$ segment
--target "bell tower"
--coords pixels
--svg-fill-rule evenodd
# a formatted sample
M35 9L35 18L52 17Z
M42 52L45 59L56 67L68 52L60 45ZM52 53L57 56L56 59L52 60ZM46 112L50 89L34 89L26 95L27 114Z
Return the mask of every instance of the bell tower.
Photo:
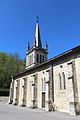
M36 27L35 32L34 39L32 47L30 47L30 43L28 41L28 48L26 54L26 69L28 69L29 68L37 65L40 64L48 59L48 46L46 41L45 44L45 48L42 48L42 44L40 34L39 24L39 20L37 16L36 21Z

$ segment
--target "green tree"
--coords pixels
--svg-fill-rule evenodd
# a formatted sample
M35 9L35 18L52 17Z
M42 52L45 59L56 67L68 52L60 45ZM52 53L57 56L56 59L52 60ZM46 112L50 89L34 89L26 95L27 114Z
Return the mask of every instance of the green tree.
M17 53L13 54L9 54L1 52L0 53L0 90L2 88L6 89L4 88L9 88L11 79L11 76L14 76L18 74L24 70L25 68L25 64L24 60L20 59L19 54Z

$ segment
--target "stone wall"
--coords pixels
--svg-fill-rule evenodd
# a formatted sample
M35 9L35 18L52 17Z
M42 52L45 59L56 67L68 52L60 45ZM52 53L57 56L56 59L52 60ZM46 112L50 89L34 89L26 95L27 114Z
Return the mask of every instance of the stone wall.
M64 61L62 60L54 63L54 62L50 64L49 65L31 72L22 77L15 80L14 81L14 89L13 100L13 104L19 104L17 105L22 106L24 105L28 107L35 108L42 108L42 92L45 92L45 110L50 111L48 110L52 110L52 107L55 111L56 110L64 112L67 112L75 115L75 114L80 112L80 57L78 56L74 56L69 59L69 58ZM45 77L46 90L44 91L42 91L42 79L44 79ZM62 83L60 83L60 79L59 76L60 74ZM26 78L26 84L24 81ZM61 89L60 87L61 84ZM65 78L65 82L64 81ZM65 83L65 85L63 84Z

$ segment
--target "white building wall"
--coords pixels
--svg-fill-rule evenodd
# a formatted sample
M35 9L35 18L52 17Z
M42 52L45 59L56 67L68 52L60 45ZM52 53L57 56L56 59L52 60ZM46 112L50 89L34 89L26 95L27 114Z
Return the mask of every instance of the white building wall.
M76 73L77 84L78 96L79 108L78 108L80 112L80 57L79 55L75 61Z
M79 101L78 109L80 109L80 58L79 56L74 59L72 57L71 60L68 61L61 64L55 65L55 67L53 63L53 76L54 92L54 104L55 110L62 111L62 112L66 112L70 113L70 102L74 102L74 95L73 86L72 79L68 79L68 78L73 76L72 71L72 65L68 65L68 63L72 63L73 61L75 62L76 76L77 83L78 97L78 103ZM20 77L20 82L19 99L19 104L17 105L22 105L23 95L23 87L21 86L24 86L24 79L22 78L27 77L27 85L26 90L27 88L26 92L27 90L26 97L27 95L26 102L27 100L26 105L27 107L31 107L32 105L32 98L33 100L32 95L33 95L30 90L30 81L34 81L33 76L32 78L33 74L36 74L36 72L34 73L33 71L33 73L22 77L21 79ZM41 79L45 77L46 81L49 76L47 76L46 71L50 69L48 65L48 68L46 69L37 71L37 101L36 99L37 103L37 107L40 108L42 108L42 83ZM62 88L62 90L60 90L59 74L62 76L63 71L65 75L66 87L66 89L63 89L63 87ZM16 95L17 80L14 80L14 88L13 103L15 103ZM46 96L45 100L48 100L48 93L47 95L45 90L45 98ZM62 81L62 85L63 86L63 83ZM61 79L63 79L62 77Z
M21 106L22 104L22 81L23 83L22 78L20 78L20 83L19 96L19 101L18 105Z
M68 63L72 61L69 61L55 66L53 68L53 73L54 79L53 77L54 83L54 98L55 110L57 110L65 112L70 112L70 98L74 97L73 96L72 79L68 79L69 75L70 74L72 73L69 73L73 71L69 71L68 64ZM66 89L63 89L63 83L62 72L64 72L65 76L66 85ZM59 74L61 75L62 85L62 90L60 90L60 87Z
M37 104L38 108L42 108L42 92L45 92L45 104L47 99L46 97L47 95L46 94L46 90L44 91L42 91L42 79L46 78L44 79L47 80L47 76L46 73L47 69L45 69L38 72L38 79L37 77L38 82L38 86L37 89L38 87L37 94ZM49 69L49 68L48 67L48 69ZM45 82L45 84L46 84L46 83Z
M14 83L14 89L13 100L13 104L15 104L16 100L16 90L17 84L17 80L15 80Z
M30 85L30 81L32 81L32 79L31 75L28 75L27 78L27 102L26 106L29 107L31 107L32 103L32 92L30 91L31 87Z

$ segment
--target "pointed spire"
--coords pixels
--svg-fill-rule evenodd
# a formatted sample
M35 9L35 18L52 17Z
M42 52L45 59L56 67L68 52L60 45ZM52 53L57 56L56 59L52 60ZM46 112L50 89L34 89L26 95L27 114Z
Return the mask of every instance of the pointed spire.
M39 23L39 19L37 15L36 20L36 27L34 39L33 46L35 46L41 48L42 48L42 45L40 36Z

